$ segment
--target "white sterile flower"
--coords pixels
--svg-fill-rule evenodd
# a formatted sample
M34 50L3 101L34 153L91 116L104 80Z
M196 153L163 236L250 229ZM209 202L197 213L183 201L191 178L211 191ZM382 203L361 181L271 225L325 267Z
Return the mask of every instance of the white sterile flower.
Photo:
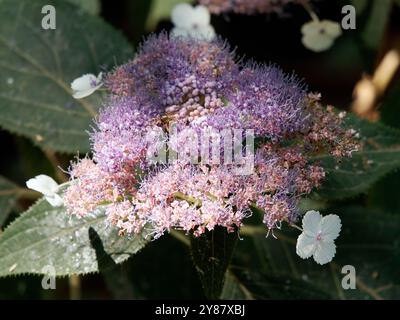
M308 258L312 256L317 263L322 265L331 261L336 252L336 246L334 241L339 235L341 228L341 219L336 215L331 214L324 217L317 211L308 211L303 218L302 223L303 231L297 239L296 251L299 256L304 259Z
M172 30L172 35L175 36L192 37L198 39L209 41L215 37L215 32L214 28L210 24L210 14L206 6L200 5L193 7L186 3L180 3L175 6L172 11L171 17L174 27Z
M98 89L103 85L102 80L102 73L101 71L97 77L95 75L91 74L86 74L76 79L71 83L71 87L73 91L73 97L76 99L80 99L88 96Z
M46 175L39 175L27 181L26 184L28 188L39 192L43 194L48 202L55 207L63 205L63 200L57 193L59 186L52 178Z
M339 37L342 33L340 24L336 22L328 20L323 20L321 21L317 20L313 20L304 24L301 29L302 36L302 42L305 47L312 51L319 52L329 49L333 44L336 38Z

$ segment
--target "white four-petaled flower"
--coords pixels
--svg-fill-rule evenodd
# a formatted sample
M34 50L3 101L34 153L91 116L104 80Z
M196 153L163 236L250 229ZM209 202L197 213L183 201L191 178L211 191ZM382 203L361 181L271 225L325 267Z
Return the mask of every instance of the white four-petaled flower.
M59 186L52 178L46 175L39 175L27 181L26 184L28 188L39 192L43 194L48 202L55 207L63 205L63 200L57 193Z
M76 79L71 83L71 87L73 91L73 97L76 99L80 99L88 96L98 89L103 85L102 80L102 74L101 71L97 77L95 75L91 74L86 74Z
M319 264L325 264L331 261L336 252L336 246L334 241L339 235L341 228L341 219L336 215L331 214L324 217L317 211L308 211L303 218L302 223L303 231L297 239L296 251L299 256L304 259L313 256L314 260Z
M186 3L180 3L174 7L171 14L171 18L175 28L172 29L172 35L175 36L192 37L198 39L209 41L215 37L215 32L214 28L210 24L210 14L207 8L202 5L198 5L194 7Z
M340 36L342 33L340 24L336 22L328 20L323 20L321 21L317 20L313 20L304 24L301 29L302 36L302 42L304 46L310 50L317 52L325 51L330 48L333 44L336 38Z

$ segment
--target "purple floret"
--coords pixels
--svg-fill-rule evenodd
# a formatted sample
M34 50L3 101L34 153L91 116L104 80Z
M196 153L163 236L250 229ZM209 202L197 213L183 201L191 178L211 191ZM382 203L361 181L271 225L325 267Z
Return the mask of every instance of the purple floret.
M115 74L119 72L130 79L131 95L136 95L154 104L165 107L184 104L189 98L188 93L194 92L193 96L200 99L199 94L207 95L206 86L212 84L213 89L217 91L219 96L226 95L232 88L232 84L238 73L238 67L235 63L233 53L224 41L217 39L211 42L206 42L194 39L180 38L171 38L166 32L159 35L154 35L149 37L140 48L135 59L116 70ZM118 84L120 80L127 82L120 77L111 76L107 83L111 89L118 89L126 84Z
M257 135L267 137L276 141L292 133L302 132L307 126L309 116L306 110L306 100L307 94L303 86L296 77L286 75L278 68L274 66L247 66L239 73L236 90L226 97L229 103L226 107L217 111L208 121L211 126L220 128L229 126L235 128L254 129Z
M145 104L134 97L128 97L120 99L112 99L107 107L102 110L97 121L97 130L91 134L94 154L94 159L103 170L110 172L116 172L130 168L138 164L139 160L143 155L146 150L146 145L143 140L143 135L152 122L160 113L154 106Z

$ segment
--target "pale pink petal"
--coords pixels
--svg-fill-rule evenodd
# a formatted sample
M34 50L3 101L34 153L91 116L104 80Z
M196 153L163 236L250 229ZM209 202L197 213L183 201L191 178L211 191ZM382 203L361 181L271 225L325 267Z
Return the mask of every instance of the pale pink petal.
M321 34L308 34L303 36L301 42L302 40L303 45L308 49L315 52L320 52L324 51L328 49L333 45L334 41L334 39L329 36Z
M314 253L316 249L316 242L314 238L309 236L304 233L301 233L297 240L296 247L296 252L301 258L305 259L311 257Z
M198 5L193 9L193 13L192 24L195 24L199 26L206 26L210 24L210 14L207 8L208 7L206 7L202 5Z
M26 184L28 188L39 192L45 195L53 195L54 193L58 188L58 184L50 177L46 175L40 175L28 180Z
M57 194L55 194L51 196L45 196L45 199L54 207L58 207L63 205L63 199Z
M304 216L302 220L303 232L312 237L316 236L320 230L320 223L322 219L322 218L321 214L317 211L312 210L307 212Z
M321 241L318 245L315 252L313 256L315 261L319 264L322 265L327 263L331 261L335 255L336 251L336 245L332 242L325 242Z
M342 30L340 24L336 22L328 20L324 20L320 22L323 29L325 32L326 33L333 38L337 38L338 37L342 34Z
M331 214L326 216L321 220L321 234L323 241L332 241L336 239L339 235L341 228L341 222L340 218L336 215Z
M193 12L193 8L190 4L184 3L180 3L174 7L171 13L171 18L172 22L176 27L181 28L190 28L193 18L194 14Z

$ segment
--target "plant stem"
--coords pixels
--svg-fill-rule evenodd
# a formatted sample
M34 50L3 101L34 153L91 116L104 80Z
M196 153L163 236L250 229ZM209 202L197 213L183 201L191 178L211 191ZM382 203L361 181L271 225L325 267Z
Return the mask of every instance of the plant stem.
M17 198L22 198L24 199L35 200L42 196L41 195L39 192L25 188L19 188L15 190L15 195L16 193Z
M252 236L262 234L266 235L266 229L262 226L243 225L240 229L240 235L248 236Z
M46 156L54 168L57 180L61 183L65 183L65 182L69 181L69 178L67 176L60 168L61 163L60 162L57 157L56 153L54 151L47 149L45 149L44 152Z
M303 229L300 227L294 224L289 224L289 226L294 228L302 232L303 232Z
M69 278L69 290L70 300L80 300L81 298L81 283L79 275L71 275Z
M170 233L171 237L172 236L186 246L190 247L190 241L186 235L181 232L176 230L171 230Z
M301 4L308 13L312 19L314 21L318 22L320 21L319 18L315 12L312 8L310 4L306 1L302 1Z
M196 206L196 207L200 207L202 204L201 200L195 198L191 196L186 195L180 192L176 192L175 194L174 192L174 197L178 199L187 201L190 204L192 204Z

